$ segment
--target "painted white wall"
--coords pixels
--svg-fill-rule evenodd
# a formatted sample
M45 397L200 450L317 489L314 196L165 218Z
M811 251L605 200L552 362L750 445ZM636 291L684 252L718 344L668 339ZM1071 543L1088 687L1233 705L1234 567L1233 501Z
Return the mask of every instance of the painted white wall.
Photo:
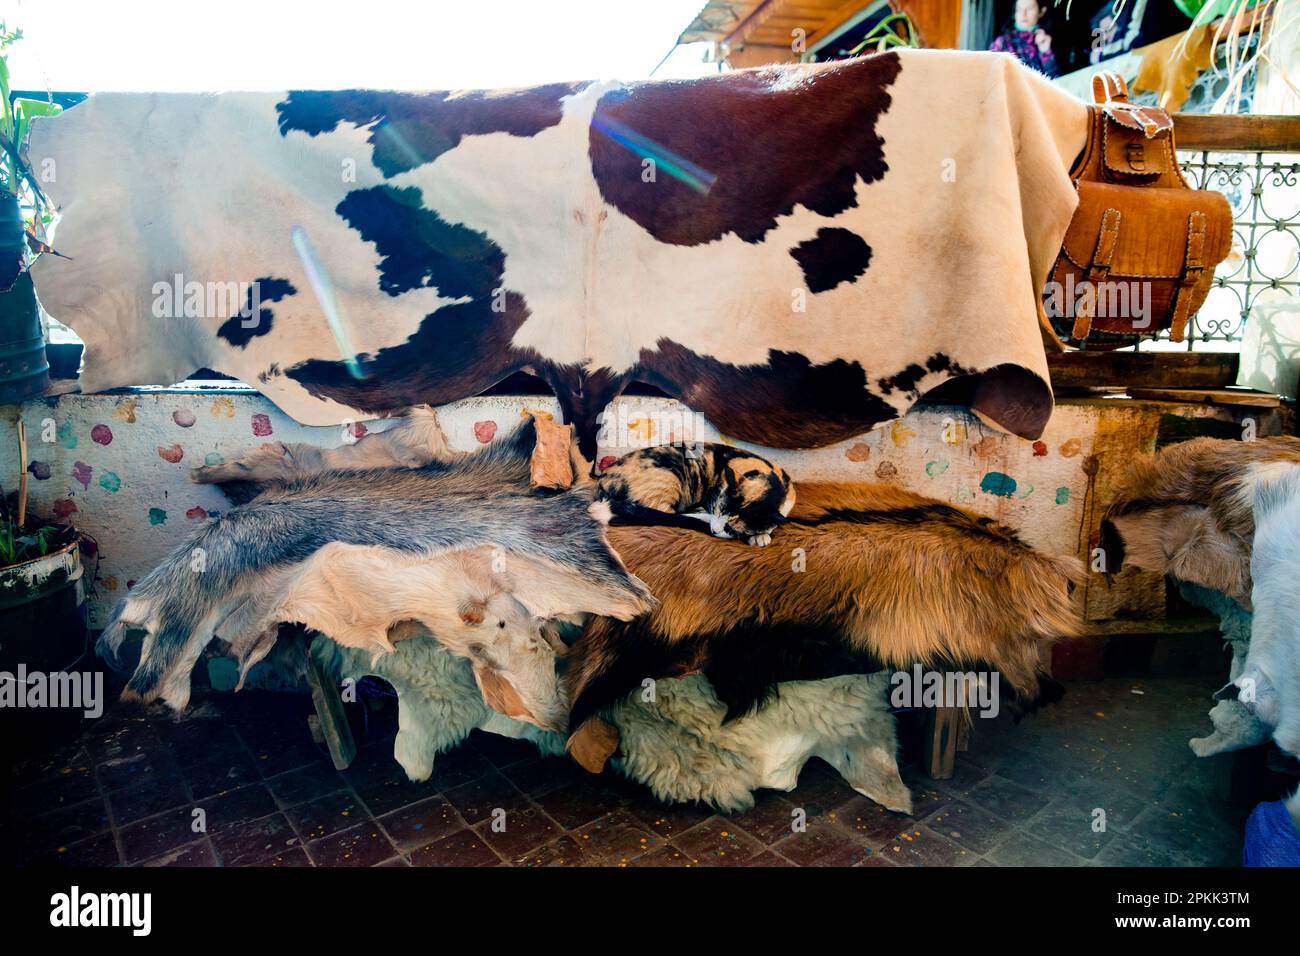
M61 515L99 542L98 580L91 597L92 626L101 626L128 588L205 519L230 507L216 487L195 485L187 479L191 466L234 456L265 441L304 441L330 447L344 442L344 427L302 427L258 394L241 386L197 391L153 389L124 394L68 395L0 408L0 485L12 491L20 474L14 425L20 413L28 433L29 508L34 515ZM1278 432L1277 416L1198 405L1093 399L1061 402L1041 442L1029 442L992 431L960 408L918 407L900 421L854 440L812 451L756 450L785 467L795 479L888 481L998 518L1017 528L1030 544L1054 553L1084 556L1104 504L1110 476L1139 451L1151 449L1162 414L1232 418L1254 414L1260 436ZM636 446L680 439L727 440L675 400L624 396L613 405L602 434L601 456L622 454ZM470 451L513 427L526 407L559 413L553 398L481 396L440 408L440 420L453 446ZM1162 592L1148 578L1128 586L1088 588L1090 618L1109 618L1118 607L1156 613L1163 605ZM367 421L365 429L385 429L391 422ZM1093 455L1098 464L1091 478L1085 467Z

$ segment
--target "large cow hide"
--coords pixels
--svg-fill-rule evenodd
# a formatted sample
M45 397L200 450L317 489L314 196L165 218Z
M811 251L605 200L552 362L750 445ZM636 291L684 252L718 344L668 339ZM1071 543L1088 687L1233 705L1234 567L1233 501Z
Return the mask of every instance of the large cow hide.
M303 423L321 425L420 403L441 404L477 393L518 370L532 370L551 382L588 458L593 454L597 415L630 380L643 379L686 401L727 434L773 447L814 447L848 437L900 416L925 391L957 378L952 394L1002 430L1036 438L1051 412L1037 298L1076 203L1067 172L1086 135L1084 106L1005 55L908 50L841 62L739 71L687 82L592 82L492 92L431 93L360 91L204 95L99 94L32 132L31 159L56 173L48 188L63 212L56 243L68 258L40 261L33 272L45 307L87 340L84 389L178 381L203 366L239 377Z

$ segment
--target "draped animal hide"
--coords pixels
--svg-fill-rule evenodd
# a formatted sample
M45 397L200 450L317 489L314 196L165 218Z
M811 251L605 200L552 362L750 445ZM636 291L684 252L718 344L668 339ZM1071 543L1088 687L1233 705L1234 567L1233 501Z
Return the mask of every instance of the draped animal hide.
M752 808L754 789L793 790L804 763L819 756L838 770L854 789L891 810L911 812L911 797L898 772L894 720L887 707L885 675L847 675L825 680L782 683L777 702L753 715L724 724L724 708L702 675L658 682L653 702L634 694L612 706L610 715L621 736L621 752L610 761L618 772L649 787L664 802L702 802L728 813ZM327 673L341 679L375 675L391 684L397 694L400 721L393 754L413 781L429 779L437 755L457 745L475 728L532 741L544 755L563 754L565 737L498 714L484 704L467 661L452 654L427 635L399 641L396 652L372 661L360 651L320 639L311 648Z
M652 604L643 585L627 573L606 542L604 525L593 516L585 493L537 494L528 485L534 429L530 419L509 437L460 462L431 462L422 468L325 472L268 488L255 499L207 523L137 585L100 638L100 652L111 659L130 628L145 630L140 662L124 696L165 700L179 710L188 702L190 670L214 635L229 641L244 673L273 647L280 622L298 622L375 656L392 652L392 629L414 621L434 631L449 649L469 659L485 699L503 713L555 729L563 729L566 706L554 668L556 644L546 633L550 622L599 613L627 620Z
M1174 445L1134 462L1116 488L1101 527L1102 544L1111 572L1130 566L1168 575L1218 593L1239 607L1219 610L1224 633L1235 646L1229 683L1217 693L1210 714L1214 732L1189 743L1199 757L1253 746L1272 737L1292 753L1300 744L1300 635L1295 622L1300 618L1300 550L1300 438L1280 436L1245 441L1199 438ZM1243 651L1231 632L1247 623L1251 637Z
M1115 488L1101 526L1101 542L1111 574L1127 565L1173 577L1224 593L1249 610L1251 606L1251 545L1255 529L1253 502L1258 485L1300 464L1300 437L1277 436L1246 441L1200 438L1176 444L1134 461Z
M610 525L610 542L632 572L647 583L659 603L651 612L630 622L594 618L571 648L567 670L572 730L647 679L703 671L727 706L728 718L742 715L769 700L777 682L920 664L937 669L985 667L1000 674L999 686L1021 710L1055 699L1060 690L1042 671L1043 653L1055 640L1080 633L1081 623L1069 596L1080 572L1077 561L1038 553L993 520L890 485L800 482L796 507L765 549L689 529Z
M1216 720L1216 746L1213 753L1258 743L1261 730L1265 739L1271 737L1284 752L1300 757L1300 463L1269 476L1256 486L1253 501L1255 529L1251 559L1253 616L1249 648L1240 673L1215 695L1222 705L1237 705L1247 713L1231 724L1237 738Z
M58 169L48 189L62 212L56 245L68 258L43 257L32 272L44 307L87 341L83 390L177 381L206 366L255 386L301 423L322 425L421 403L442 404L478 393L517 370L532 370L551 383L588 459L594 457L597 416L631 379L649 381L701 412L726 434L772 447L814 447L844 439L902 415L924 392L956 379L949 393L1001 430L1035 439L1051 415L1039 295L1077 201L1067 171L1085 141L1084 105L1004 54L907 50L836 62L742 70L684 82L593 82L474 92L307 91L218 94L97 93L56 119L34 122L30 160Z

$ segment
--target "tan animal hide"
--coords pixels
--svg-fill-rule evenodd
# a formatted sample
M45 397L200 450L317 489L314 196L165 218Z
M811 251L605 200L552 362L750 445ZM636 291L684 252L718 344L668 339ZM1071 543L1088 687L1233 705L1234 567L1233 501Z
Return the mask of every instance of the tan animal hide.
M574 726L632 688L602 683L597 701L583 704L592 682L618 668L635 629L637 647L678 648L654 652L672 673L641 676L675 676L708 667L714 640L724 643L740 632L797 650L801 631L838 637L847 652L869 655L884 667L981 665L1000 673L1002 681L1027 702L1037 700L1044 651L1055 640L1080 633L1080 620L1069 595L1081 572L1077 561L1043 554L1022 543L1011 530L958 508L888 485L802 482L790 522L779 527L772 548L757 548L681 528L610 526L608 538L629 569L648 585L660 604L645 617L626 625L601 618L591 622L571 650L567 679ZM758 672L763 667L749 658L745 667ZM794 675L777 673L767 679L789 679Z
M1168 447L1135 461L1115 489L1102 526L1102 546L1111 572L1129 565L1205 586L1232 597L1249 610L1251 606L1251 544L1255 528L1251 504L1257 487L1300 463L1300 438L1279 436L1246 441L1198 438Z

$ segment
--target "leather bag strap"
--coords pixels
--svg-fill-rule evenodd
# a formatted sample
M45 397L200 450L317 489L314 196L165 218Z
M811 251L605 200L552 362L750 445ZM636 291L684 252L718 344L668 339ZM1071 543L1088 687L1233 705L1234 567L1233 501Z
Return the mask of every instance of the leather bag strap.
M1122 217L1120 210L1112 207L1106 209L1102 216L1100 229L1087 274L1087 280L1095 286L1107 279L1118 240ZM1083 341L1090 333L1093 316L1093 305L1096 301L1097 295L1085 297L1076 314L1072 335L1075 340Z
M1191 302L1195 286L1201 281L1204 271L1204 255L1207 232L1207 217L1203 212L1195 211L1189 215L1187 243L1183 270L1175 294L1174 310L1170 328L1170 339L1175 342L1184 342L1187 323L1191 312Z

